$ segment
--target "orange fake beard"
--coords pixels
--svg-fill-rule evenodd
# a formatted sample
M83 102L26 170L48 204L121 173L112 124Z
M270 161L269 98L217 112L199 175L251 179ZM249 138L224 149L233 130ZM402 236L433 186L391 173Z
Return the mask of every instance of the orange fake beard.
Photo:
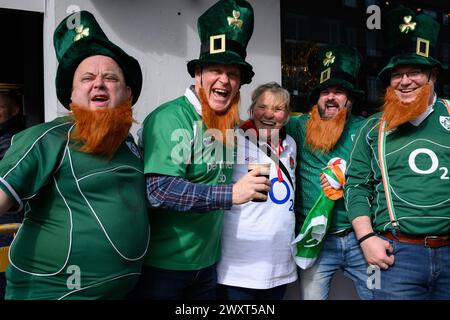
M328 119L322 119L320 115L316 104L311 111L311 116L306 125L306 144L310 146L312 151L328 152L332 150L340 138L345 127L348 109L345 107L338 111L335 117Z
M201 104L202 110L202 120L205 125L207 129L214 129L219 130L221 134L213 134L215 138L223 143L227 143L227 133L229 129L233 129L240 122L239 111L240 93L238 92L231 102L230 106L225 112L219 113L213 110L210 106L207 99L204 89L200 87L199 94L199 99ZM233 135L233 132L229 132L231 139Z
M104 108L93 111L83 107L71 103L72 116L76 124L74 129L70 136L70 140L76 143L79 151L90 154L94 154L103 156L110 160L114 155L122 142L126 139L133 121L132 114L131 99L123 105L113 108Z
M382 108L383 112L382 119L387 122L387 130L390 130L418 117L420 115L425 112L428 106L432 87L430 83L426 83L420 90L413 102L406 103L401 101L396 94L394 89L389 86L384 97L384 103Z

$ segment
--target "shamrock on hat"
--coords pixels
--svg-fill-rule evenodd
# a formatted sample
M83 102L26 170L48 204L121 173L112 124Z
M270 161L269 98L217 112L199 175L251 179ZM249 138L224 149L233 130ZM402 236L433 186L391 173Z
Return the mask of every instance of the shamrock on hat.
M427 67L438 67L444 69L448 67L436 59L436 49L440 27L439 23L432 16L422 13L418 14L414 11L402 5L400 5L386 12L382 17L382 33L387 53L391 58L387 65L379 72L378 77L387 83L390 72L399 65L417 65Z
M100 55L108 56L116 61L123 71L127 85L131 88L133 97L132 104L134 105L140 95L142 84L142 72L139 64L137 60L126 53L119 47L111 42L107 37L92 14L86 10L74 13L63 19L55 30L53 39L56 55L59 63L55 82L58 99L64 107L69 108L74 73L80 63L89 56ZM72 21L79 21L79 25L72 25ZM78 19L74 19L74 15L78 15Z
M308 97L308 101L311 103L316 103L318 99L320 92L325 89L330 87L337 86L344 88L356 99L360 98L364 95L364 91L357 89L357 79L361 63L361 57L357 50L351 47L343 45L327 45L320 50L317 57L318 61L317 76L319 80L319 84L309 90Z
M252 66L245 59L247 54L246 49L253 32L254 24L254 14L252 6L246 0L221 0L205 11L198 19L197 24L198 33L201 41L200 58L187 62L187 68L189 73L193 78L195 75L195 66L209 64L237 64L241 69L241 84L250 83L254 74Z

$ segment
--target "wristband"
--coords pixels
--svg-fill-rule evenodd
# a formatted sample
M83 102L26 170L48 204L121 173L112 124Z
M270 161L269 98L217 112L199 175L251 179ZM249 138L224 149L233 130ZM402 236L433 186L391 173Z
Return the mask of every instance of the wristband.
M358 240L359 245L361 245L362 242L369 238L378 235L374 232L370 232L372 233L369 233L362 237Z

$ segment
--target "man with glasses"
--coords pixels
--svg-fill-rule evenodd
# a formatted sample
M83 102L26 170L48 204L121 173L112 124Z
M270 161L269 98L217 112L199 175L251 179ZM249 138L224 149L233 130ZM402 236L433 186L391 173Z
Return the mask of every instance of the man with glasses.
M374 288L374 299L450 299L450 209L449 186L450 150L450 102L437 97L434 91L439 70L446 67L432 56L436 47L439 25L433 18L425 14L418 14L402 5L386 13L383 23L385 42L391 51L391 58L387 66L380 72L379 77L387 86L382 112L367 119L356 138L349 165L345 196L348 213L367 262L374 266L375 273L381 270L379 280L368 284Z

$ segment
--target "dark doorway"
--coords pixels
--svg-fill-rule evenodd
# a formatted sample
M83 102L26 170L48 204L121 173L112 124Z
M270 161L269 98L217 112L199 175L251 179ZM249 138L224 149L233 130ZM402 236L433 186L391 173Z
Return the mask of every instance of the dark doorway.
M5 91L13 90L23 96L23 115L26 128L44 121L43 50L43 13L6 9L0 9L0 27L2 31L2 41L0 55L0 90Z

